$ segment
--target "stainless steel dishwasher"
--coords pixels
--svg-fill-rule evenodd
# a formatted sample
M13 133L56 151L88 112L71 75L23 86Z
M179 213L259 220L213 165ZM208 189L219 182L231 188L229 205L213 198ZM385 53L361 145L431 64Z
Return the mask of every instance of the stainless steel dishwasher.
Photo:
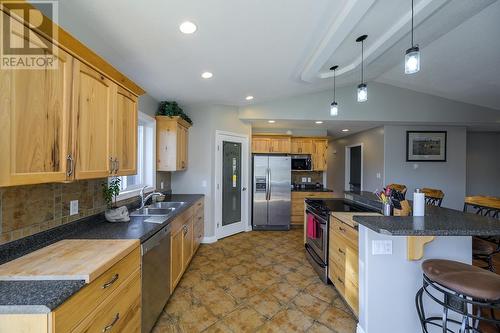
M142 333L149 333L154 325L171 294L170 285L170 255L170 236L171 234L170 225L167 225L147 240L141 245L142 263Z

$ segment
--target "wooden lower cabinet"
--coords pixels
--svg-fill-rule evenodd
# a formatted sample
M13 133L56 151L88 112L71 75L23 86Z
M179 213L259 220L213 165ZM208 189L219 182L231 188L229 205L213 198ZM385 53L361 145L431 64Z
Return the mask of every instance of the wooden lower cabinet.
M179 282L188 266L192 258L196 252L202 240L204 232L204 216L203 212L204 208L203 199L200 199L191 207L172 221L171 238L171 290L173 291Z
M330 217L329 236L329 255L328 276L337 289L339 293L357 316L359 312L359 292L358 243L358 234L357 230L346 224L334 217Z
M138 246L123 258L51 312L47 314L29 314L17 315L13 314L5 315L0 314L0 332L54 333L106 332L140 333L141 327L141 260L140 247Z

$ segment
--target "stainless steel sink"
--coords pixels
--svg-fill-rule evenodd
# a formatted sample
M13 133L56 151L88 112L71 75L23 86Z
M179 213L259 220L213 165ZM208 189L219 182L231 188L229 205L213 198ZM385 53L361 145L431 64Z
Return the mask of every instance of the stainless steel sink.
M174 208L159 208L149 207L145 207L141 209L139 209L131 213L130 216L165 216L171 213L176 209Z
M179 208L185 204L187 204L184 202L158 202L151 205L147 206L148 208L161 209L170 209L174 210Z

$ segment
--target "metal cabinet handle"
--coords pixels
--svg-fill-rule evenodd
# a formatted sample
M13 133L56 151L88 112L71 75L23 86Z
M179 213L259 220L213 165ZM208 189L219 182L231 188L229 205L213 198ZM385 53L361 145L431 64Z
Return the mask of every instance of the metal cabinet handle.
M120 163L118 159L116 157L115 160L115 174L118 172L120 167Z
M113 157L109 157L109 162L110 164L109 169L110 169L109 173L112 174L113 174L115 168L114 166L114 162Z
M340 283L344 284L344 281L339 277L337 277L337 279Z
M112 322L108 325L103 328L102 332L104 333L110 331L119 319L120 317L119 318L119 313L117 313L114 318Z
M184 225L183 227L183 231L184 235L186 235L188 231L187 225Z
M67 176L69 177L73 175L74 169L74 160L71 154L68 154L67 157L68 165Z
M339 231L344 232L346 232L346 229L343 228L339 226L339 228L338 226Z
M338 250L341 254L345 254L346 253L339 248Z
M117 273L111 278L112 279L102 285L102 289L105 289L109 287L115 283L118 279L119 278L119 274Z

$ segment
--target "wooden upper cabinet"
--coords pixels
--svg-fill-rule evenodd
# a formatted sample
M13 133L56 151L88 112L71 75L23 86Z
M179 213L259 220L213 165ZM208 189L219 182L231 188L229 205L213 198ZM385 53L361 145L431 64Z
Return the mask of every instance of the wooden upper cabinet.
M255 153L269 153L270 151L270 139L266 137L253 137L252 140L252 152Z
M100 73L79 61L75 61L74 71L73 92L74 103L73 112L73 129L74 133L73 137L74 141L75 179L88 179L105 177L110 176L113 170L112 140L113 130L112 121L117 85Z
M156 116L157 125L156 133L157 137L157 171L181 171L186 169L188 164L188 129L191 125L181 118L180 117Z
M291 149L291 138L288 136L252 136L252 153L280 153L285 154L290 153Z
M313 142L313 152L312 156L313 168L314 171L326 171L327 169L327 156L328 140L326 139L315 139L311 142Z
M39 183L66 181L68 143L70 123L70 102L73 58L66 52L53 46L57 53L57 69L39 69L35 70L13 69L0 69L0 149L1 153L0 164L0 186L8 186ZM32 33L30 43L49 42L42 37ZM5 20L5 14L0 12Z
M294 154L312 154L313 152L313 148L312 139L302 138L292 138L291 141L291 153Z
M114 111L113 122L114 133L113 138L113 154L114 158L113 163L115 174L120 176L137 174L137 134L138 130L137 97L118 85L116 97L116 106Z

